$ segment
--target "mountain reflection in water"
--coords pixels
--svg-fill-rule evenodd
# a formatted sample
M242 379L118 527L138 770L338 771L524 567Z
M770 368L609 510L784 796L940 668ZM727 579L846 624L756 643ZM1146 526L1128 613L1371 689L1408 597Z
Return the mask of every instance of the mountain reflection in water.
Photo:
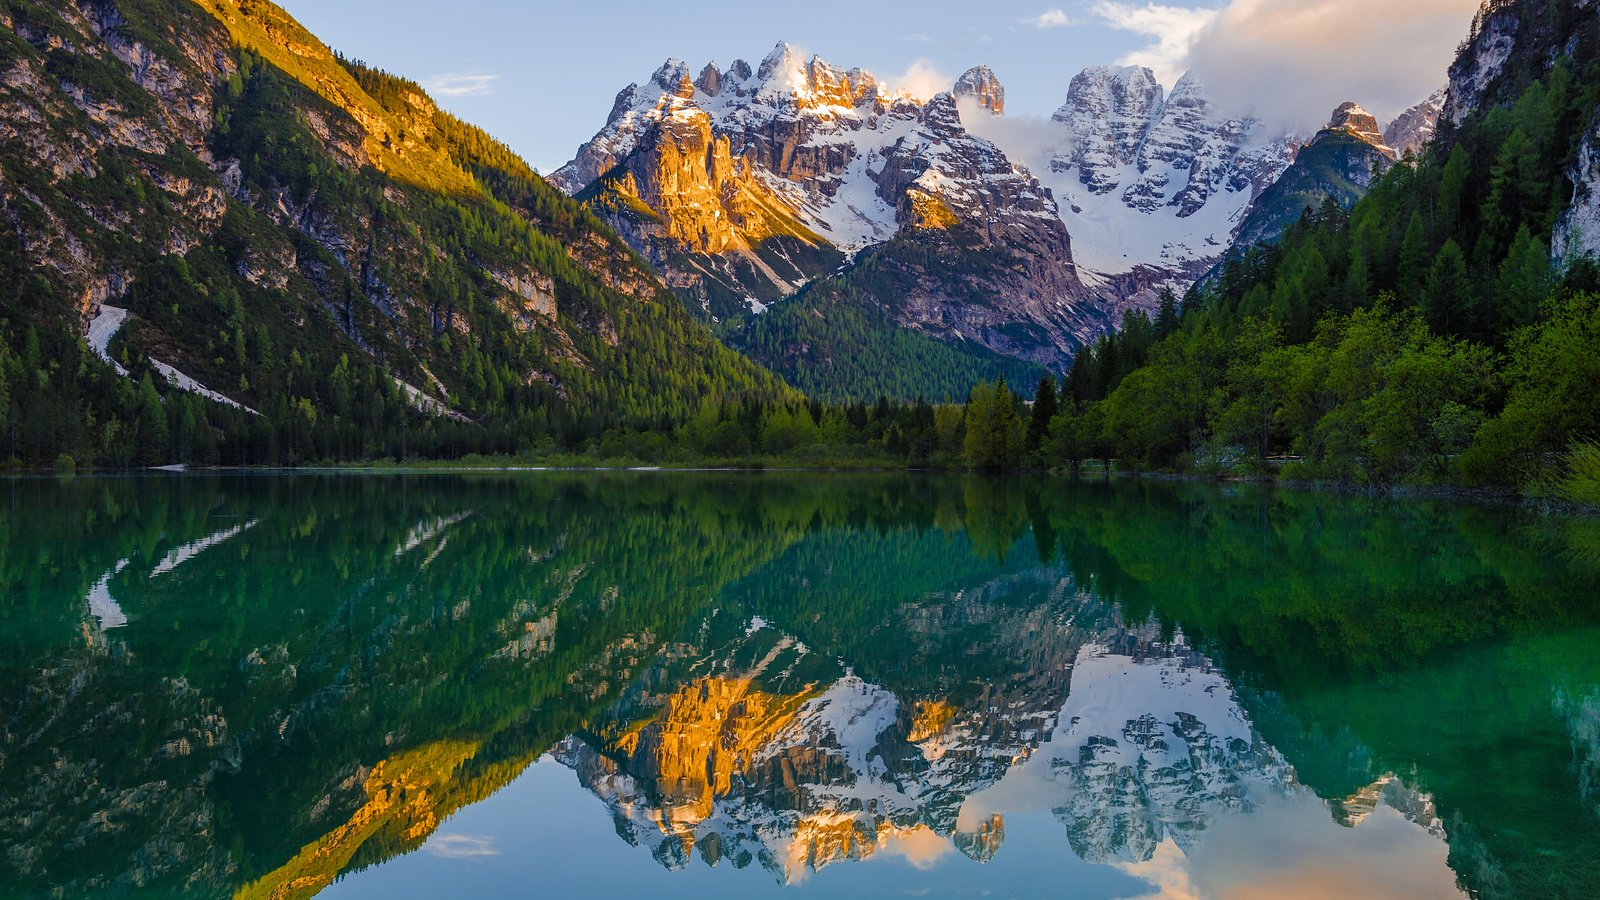
M318 476L10 481L0 552L0 895L18 895L365 896L630 891L699 896L780 893L1062 896L1591 896L1600 891L1600 667L1594 522L1527 517L1506 509L1150 484L1021 483L948 477L538 473L470 476Z

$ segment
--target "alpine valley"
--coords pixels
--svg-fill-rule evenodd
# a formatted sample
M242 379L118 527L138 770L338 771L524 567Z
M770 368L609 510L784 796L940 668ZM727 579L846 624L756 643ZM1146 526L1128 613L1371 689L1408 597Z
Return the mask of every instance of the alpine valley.
M1167 86L1148 68L1095 66L1069 79L1053 116L1013 119L997 72L979 65L930 97L781 43L757 63L689 65L674 59L618 94L602 128L548 179L487 133L443 111L417 83L338 55L276 5L258 0L0 0L0 458L22 468L290 464L485 455L543 461L1067 468L1090 457L1167 470L1279 455L1314 458L1318 477L1528 484L1589 433L1584 416L1560 416L1534 430L1499 421L1529 374L1553 370L1514 354L1590 283L1597 251L1595 17L1590 1L1486 3L1438 90L1387 124L1351 101L1306 135L1252 113L1252 97L1218 95L1194 72ZM1438 379L1411 432L1380 436L1377 413L1359 419L1362 434L1328 441L1314 426L1369 400L1308 380L1299 399L1276 396L1286 382L1233 363L1274 344L1310 348L1330 317L1417 309L1434 339L1474 341L1471 373ZM1205 365L1157 387L1156 351L1182 345ZM1393 467L1361 448L1383 440L1405 459ZM1482 444L1495 434L1535 434L1537 446ZM1344 383L1386 386L1388 375Z

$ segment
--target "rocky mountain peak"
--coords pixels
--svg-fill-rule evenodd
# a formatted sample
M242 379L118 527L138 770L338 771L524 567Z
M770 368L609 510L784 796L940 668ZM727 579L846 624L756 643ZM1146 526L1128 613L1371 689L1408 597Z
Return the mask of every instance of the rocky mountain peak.
M761 62L755 74L761 81L768 81L786 72L796 71L803 67L805 61L803 53L799 48L785 41L780 41Z
M1152 306L1163 284L1183 290L1223 254L1253 200L1291 164L1300 142L1256 119L1230 114L1212 100L1201 80L1187 74L1168 93L1149 68L1104 66L1088 68L1072 79L1064 105L1053 116L1060 142L1046 161L1029 160L1034 171L1049 171L1046 180L1074 237L1074 252L1091 285L1110 297L1116 310Z
M846 70L831 65L817 55L806 57L803 51L789 43L780 43L763 61L755 74L759 86L755 96L775 105L790 106L801 111L809 111L830 107L853 108L874 103L878 95L878 81L870 73L858 68Z
M1383 138L1385 144L1402 156L1408 153L1420 153L1434 138L1448 95L1448 86L1436 92L1427 99L1398 116L1385 130Z
M970 69L957 80L953 93L955 98L959 100L971 98L980 106L996 116L1003 116L1005 112L1005 89L993 71L988 66L979 66Z
M1346 102L1335 110L1328 125L1318 136L1343 133L1354 137L1373 146L1391 159L1398 158L1398 154L1386 144L1376 117L1355 102Z
M694 83L697 88L708 96L714 98L720 96L722 88L722 74L714 61L710 62L704 68Z
M1140 67L1102 67L1088 68L1072 79L1064 105L1054 114L1053 121L1063 126L1067 145L1053 167L1057 172L1076 167L1082 167L1083 183L1092 193L1101 194L1114 190L1120 180L1111 173L1115 169L1133 162L1140 146L1165 102L1165 92L1149 69Z
M676 92L686 80L690 78L688 66L681 60L676 58L668 58L652 76L651 82L665 91Z
M1083 113L1105 113L1142 122L1148 121L1164 102L1166 93L1149 68L1097 66L1086 69L1072 79L1069 85L1066 102L1053 117L1055 121L1070 124L1080 121Z

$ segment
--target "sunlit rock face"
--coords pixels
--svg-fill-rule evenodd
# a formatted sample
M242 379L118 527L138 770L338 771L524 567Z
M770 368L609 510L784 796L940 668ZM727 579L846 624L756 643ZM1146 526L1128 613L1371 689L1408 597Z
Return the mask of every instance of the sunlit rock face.
M1006 110L1005 89L993 71L988 66L980 66L967 70L956 83L953 94L957 101L968 99L974 100L979 106L996 116L1004 116Z
M619 95L607 124L550 181L585 199L682 292L714 318L741 320L823 277L840 273L847 256L904 236L959 230L977 242L970 250L1006 260L977 292L986 298L981 310L969 297L975 292L944 273L917 273L911 302L894 310L901 325L957 341L972 341L999 352L1064 365L1079 346L1109 328L1110 319L1076 307L1094 302L1076 273L1071 242L1051 195L1035 177L991 142L973 135L958 105L971 102L976 115L999 117L1005 112L1005 88L988 68L971 69L948 92L925 98L886 85L864 70L839 68L782 43L756 67L739 60L726 70L710 63L694 78L685 64L671 59L645 84L630 86ZM1001 339L1008 332L1034 335L1015 347Z
M1398 155L1393 148L1387 145L1376 117L1355 102L1347 102L1338 107L1334 112L1324 132L1334 132L1348 134L1373 147L1390 159L1397 159Z

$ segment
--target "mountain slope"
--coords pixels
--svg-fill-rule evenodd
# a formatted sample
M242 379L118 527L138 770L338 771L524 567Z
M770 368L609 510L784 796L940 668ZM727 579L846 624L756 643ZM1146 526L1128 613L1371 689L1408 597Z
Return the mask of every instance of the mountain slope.
M787 390L771 375L727 350L688 317L663 283L602 223L546 184L501 144L439 110L417 85L340 59L281 10L267 3L93 0L59 4L6 0L0 11L0 164L5 171L0 266L12 291L3 300L5 382L17 386L7 425L27 432L7 454L46 462L59 451L97 462L276 462L316 458L515 449L529 442L595 431L609 422L654 422L688 413L705 397L780 396ZM126 327L97 329L95 348L132 374L121 379L77 339L104 310L131 310ZM37 403L59 413L18 422ZM220 395L261 415L203 400Z
M976 136L970 119L1002 115L1005 91L991 70L972 69L949 91L927 101L890 88L865 71L840 69L782 43L756 67L738 61L725 71L708 64L695 79L681 61L668 60L647 83L623 90L604 128L551 181L580 197L652 261L694 306L722 324L723 337L794 380L829 396L871 397L868 386L812 359L795 328L763 322L778 308L795 304L809 316L845 301L856 321L872 321L871 331L833 329L834 345L821 356L860 354L870 345L920 346L896 362L915 367L917 358L962 357L967 371L1064 367L1078 348L1105 330L1110 321L1078 277L1071 242L1048 190L991 142ZM961 395L971 385L922 369L903 379L942 394ZM931 251L950 257L948 271L925 270L918 260ZM886 266L896 270L892 295L868 276ZM840 267L848 253L857 264Z
M1070 231L1074 234L1088 281L1107 295L1118 312L1136 308L1152 312L1161 286L1184 289L1226 252L1250 204L1292 161L1299 141L1262 121L1229 113L1194 75L1185 75L1168 94L1148 68L1095 67L1074 77L1063 105L1052 118L1057 149L1049 154L1047 183L1055 193Z
M1165 331L1131 329L1080 358L1067 389L1088 422L1104 422L1103 431L1063 435L1064 449L1099 442L1095 450L1158 467L1180 465L1183 454L1266 470L1274 453L1295 455L1297 476L1382 484L1456 484L1517 489L1586 502L1581 459L1600 429L1593 360L1600 357L1593 315L1600 289L1600 263L1570 226L1587 218L1595 189L1593 124L1600 115L1600 23L1589 0L1486 2L1453 68L1437 136L1425 150L1389 168L1347 213L1332 203L1272 246L1246 248L1189 298ZM1212 397L1203 410L1186 398Z
M1398 152L1384 143L1384 137L1377 132L1377 121L1357 105L1349 102L1336 110L1328 126L1297 154L1295 161L1252 205L1237 237L1237 248L1247 248L1277 240L1309 210L1316 211L1330 201L1346 211L1369 190L1374 179L1398 159Z

